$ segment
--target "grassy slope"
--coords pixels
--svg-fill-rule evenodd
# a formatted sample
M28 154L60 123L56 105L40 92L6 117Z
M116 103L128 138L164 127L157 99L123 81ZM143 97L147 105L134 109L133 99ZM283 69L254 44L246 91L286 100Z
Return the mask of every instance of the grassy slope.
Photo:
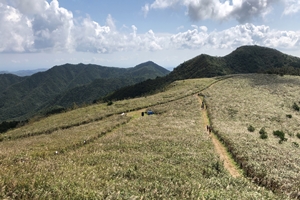
M100 104L74 110L63 114L55 115L40 121L34 122L25 127L11 131L3 135L0 149L1 160L0 165L0 197L18 199L106 199L134 199L138 198L155 199L171 198L182 199L282 199L281 195L277 196L251 183L243 178L232 178L224 169L215 152L210 138L203 127L203 122L198 98L192 95L202 90L218 79L196 79L175 82L167 88L165 92L144 98L116 102L111 106ZM138 110L142 108L150 108L160 114L141 117L139 112L134 116L108 115L129 110ZM65 129L52 130L58 127L64 127ZM25 137L14 137L20 135Z
M261 75L256 74L252 75L237 76L224 81L220 84L216 84L204 92L209 109L214 129L224 141L228 148L234 155L235 159L242 167L247 175L253 178L254 181L273 190L277 190L284 191L291 194L295 198L298 194L300 186L300 161L299 157L300 149L297 144L300 144L300 139L295 136L299 131L299 127L300 113L292 108L294 102L298 103L300 98L299 92L300 88L300 78L291 76ZM279 139L272 134L275 130L282 130L288 140L279 145ZM267 140L260 139L259 130L264 126L268 136ZM247 127L251 124L256 130L253 132L248 132ZM291 114L292 118L286 116Z

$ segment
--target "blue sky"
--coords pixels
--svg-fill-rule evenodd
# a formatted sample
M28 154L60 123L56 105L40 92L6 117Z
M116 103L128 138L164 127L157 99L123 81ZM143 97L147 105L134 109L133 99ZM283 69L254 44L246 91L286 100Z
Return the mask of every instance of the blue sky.
M300 0L146 0L142 1L134 0L123 1L119 0L0 0L0 70L13 71L23 69L49 68L66 63L91 63L105 66L124 67L131 67L150 60L166 68L172 68L177 66L181 63L202 53L214 56L223 56L243 45L259 45L274 48L288 54L300 57Z

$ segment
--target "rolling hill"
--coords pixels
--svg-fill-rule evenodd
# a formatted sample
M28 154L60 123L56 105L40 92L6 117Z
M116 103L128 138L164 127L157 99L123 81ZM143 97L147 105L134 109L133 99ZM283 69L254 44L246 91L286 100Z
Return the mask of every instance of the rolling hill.
M54 106L62 106L69 107L76 103L80 104L85 103L90 103L99 98L109 93L118 88L123 87L129 84L134 84L144 80L166 75L169 71L150 61L131 68L125 68L107 67L89 64L90 65L81 64L75 65L67 64L60 66L56 66L44 72L40 72L27 77L18 77L14 75L4 74L0 84L3 89L0 95L0 121L3 121L13 119L22 120L30 117L43 110L48 109Z
M173 82L165 87L164 91L145 97L115 101L111 106L106 103L99 103L71 110L35 121L0 135L0 189L0 198L5 199L170 199L265 199L269 200L299 199L299 187L300 181L299 164L300 136L298 127L300 116L299 111L293 108L293 103L299 104L300 77L296 76L283 76L264 74L238 74L229 76L195 79L186 79ZM229 154L234 160L228 159L238 170L239 176L233 176L225 165L223 156ZM226 145L223 155L219 152L214 142L217 137ZM284 132L284 142L274 133L277 129ZM262 139L260 131L263 127L268 137ZM140 115L149 109L153 111L154 115ZM211 134L207 130L207 124L213 128ZM202 103L206 104L205 109L201 107ZM254 129L250 131L250 124Z
M176 80L180 80L193 78L197 78L221 76L232 74L249 73L260 73L281 74L300 75L300 58L292 56L282 53L277 50L269 48L257 46L241 46L231 53L223 57L216 57L204 54L202 54L183 63L176 67L171 73L164 77L153 80L149 80L136 84L136 85L123 88L108 96L105 98L111 100L128 98L140 96L159 90L163 90L166 85Z

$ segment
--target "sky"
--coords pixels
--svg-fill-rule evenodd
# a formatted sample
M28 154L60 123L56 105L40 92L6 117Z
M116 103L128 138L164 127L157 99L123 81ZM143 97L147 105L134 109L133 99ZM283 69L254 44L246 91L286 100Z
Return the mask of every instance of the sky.
M49 68L67 63L77 64L81 63L117 67L133 67L143 62L152 61L163 67L171 69L200 54L207 54L213 56L223 56L228 54L243 45L256 45L274 48L284 53L295 56L300 57L300 0L141 0L0 0L0 71L12 71L30 69Z

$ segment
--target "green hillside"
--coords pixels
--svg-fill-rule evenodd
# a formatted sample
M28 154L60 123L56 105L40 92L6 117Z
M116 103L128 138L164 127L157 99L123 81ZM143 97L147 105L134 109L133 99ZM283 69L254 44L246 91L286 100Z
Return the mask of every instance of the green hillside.
M140 78L132 79L120 77L121 78L115 79L117 78L105 79L97 79L92 82L92 83L85 85L76 87L58 95L51 101L43 107L48 108L52 105L58 105L67 108L71 106L75 103L77 105L88 104L92 103L100 97L102 97L110 93L127 85L132 85L140 81L145 79L141 77Z
M23 80L25 79L22 77L17 76L12 74L0 74L0 91L4 91L10 86L17 83L22 81Z
M257 46L241 46L231 53L223 57L215 57L203 54L189 60L176 67L171 73L164 77L151 81L142 82L136 85L124 88L108 96L107 99L120 99L136 97L148 94L154 91L163 90L164 86L176 80L180 80L193 78L197 78L221 76L232 74L251 73L287 74L294 75L300 75L300 58L295 57L284 54L274 49Z
M169 199L289 199L298 198L299 178L299 146L300 140L297 135L299 112L293 108L293 103L298 104L300 81L299 77L293 76L259 75L250 74L198 79L187 79L173 82L165 87L164 91L145 97L115 101L111 106L104 103L95 104L48 117L28 124L0 135L0 178L0 198L5 199ZM224 143L240 169L240 176L233 176L225 165L224 156L228 157L227 152L220 154L214 141L215 132ZM278 129L285 132L287 140L282 143L277 143L280 139L271 132ZM268 139L260 139L260 127L265 127ZM149 109L153 111L154 115L140 115ZM214 132L208 133L206 126L211 125ZM248 131L249 124L256 129L252 132ZM202 102L206 105L205 109L201 108ZM209 121L206 116L208 110ZM286 117L289 113L292 117Z
M22 120L31 117L44 109L48 109L54 106L64 106L69 107L76 103L90 103L102 96L106 95L114 90L127 85L136 83L148 79L166 75L168 71L152 62L148 62L140 66L125 69L125 68L106 67L88 64L90 65L81 64L75 65L67 64L60 66L56 66L45 72L40 72L31 76L17 79L16 76L10 75L4 76L7 78L0 81L3 88L7 85L0 94L0 121L15 119L18 120ZM110 84L119 83L116 85L110 86ZM119 82L123 80L123 85Z

